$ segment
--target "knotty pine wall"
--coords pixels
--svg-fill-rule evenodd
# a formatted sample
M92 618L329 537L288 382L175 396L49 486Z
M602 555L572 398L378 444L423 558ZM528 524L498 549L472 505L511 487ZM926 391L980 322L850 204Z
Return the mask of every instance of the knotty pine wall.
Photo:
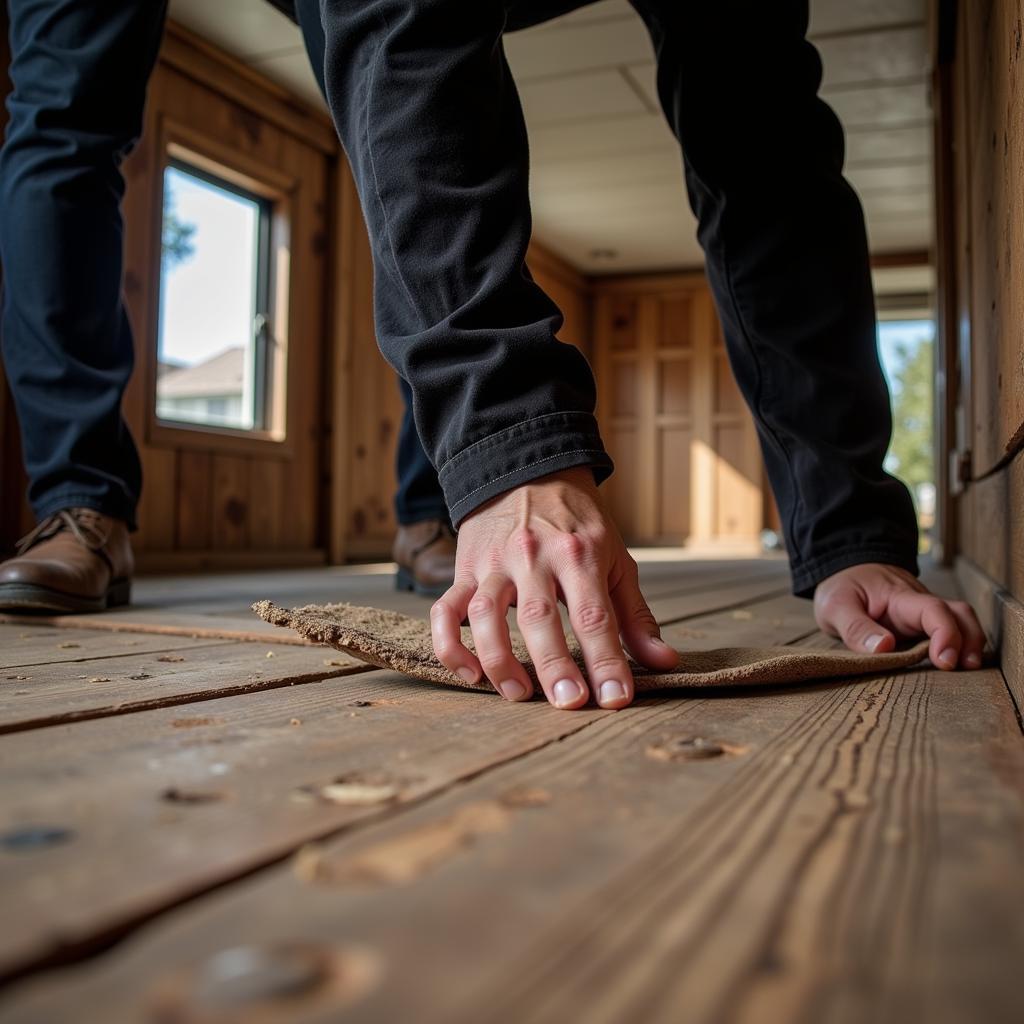
M952 444L964 458L965 487L959 498L959 546L962 553L987 570L1019 599L1024 599L1024 492L1021 463L1024 452L1024 131L1024 4L1019 0L975 0L959 4L954 37L942 74L947 75L946 88L938 87L950 145L938 147L939 179L947 183L944 235L954 252L940 285L947 300L943 327L951 395Z
M992 639L1000 647L1003 671L1020 707L1024 707L1024 202L1024 4L1019 0L972 0L953 5L936 1L931 5L936 46L936 163L940 317L940 389L941 455L946 456L947 557L957 557L958 575ZM955 18L944 19L955 7Z

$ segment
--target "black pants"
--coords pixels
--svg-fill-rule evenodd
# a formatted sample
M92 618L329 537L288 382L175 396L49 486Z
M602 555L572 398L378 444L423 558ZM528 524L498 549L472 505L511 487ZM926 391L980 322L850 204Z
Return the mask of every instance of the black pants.
M502 47L503 31L579 5L561 0L319 0L326 45L324 72L331 111L353 168L374 250L377 336L384 355L411 385L418 433L436 467L455 523L498 493L557 469L586 465L603 478L612 469L593 416L595 393L591 372L579 351L556 340L562 316L524 268L531 227L527 185L527 138L521 107ZM685 157L685 179L735 375L754 416L783 525L796 592L809 594L822 578L853 564L876 560L916 570L917 529L909 492L881 468L892 429L888 395L879 364L865 225L859 200L843 176L844 140L839 121L819 96L821 61L807 38L807 0L632 0L654 41L660 101Z
M374 251L376 328L381 350L412 389L417 431L439 475L454 522L508 488L564 467L587 465L601 478L612 469L593 418L594 386L589 368L578 350L557 341L561 313L527 273L524 260L531 229L527 187L527 142L522 113L502 48L503 30L576 6L561 0L319 0L325 41L324 78L331 110L354 171ZM659 94L670 125L684 148L686 181L734 371L754 414L791 557L795 590L805 594L830 573L863 561L881 561L916 570L916 524L908 492L881 469L891 429L888 398L877 355L864 223L859 201L842 176L843 136L837 118L817 96L822 71L817 53L806 40L807 0L633 0L650 31L657 57ZM114 406L131 357L111 341L116 319L99 345L112 358L89 378ZM47 358L32 353L36 390L51 393ZM44 174L60 153L37 165L37 189L53 192ZM4 212L3 256L10 260L8 240L33 236L9 229ZM5 157L3 207L10 206L11 157ZM58 381L73 398L80 392L73 372ZM114 153L121 137L105 132L106 154ZM113 478L131 464L102 461ZM16 331L28 305L14 299ZM37 343L30 329L14 349ZM118 67L119 96L130 84Z
M77 0L9 0L13 91L8 101L11 116L0 158L0 255L4 270L2 341L5 368L20 423L31 505L38 519L67 506L91 507L134 524L142 480L138 453L121 413L121 400L133 367L133 340L121 298L123 231L120 206L124 185L119 166L141 133L145 91L162 35L166 4L157 2L87 3ZM413 423L407 384L401 382L407 410L399 433L395 510L402 524L448 516L436 472L422 448ZM0 481L2 500L14 501L8 485Z

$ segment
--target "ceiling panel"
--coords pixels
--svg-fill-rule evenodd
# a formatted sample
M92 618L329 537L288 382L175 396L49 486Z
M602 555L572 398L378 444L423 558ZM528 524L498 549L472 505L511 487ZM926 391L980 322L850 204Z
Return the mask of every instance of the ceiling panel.
M857 190L864 193L886 189L903 187L918 188L930 194L932 186L932 169L930 164L922 162L917 164L893 166L879 166L850 168L847 172L847 177Z
M505 37L506 54L518 82L527 82L532 79L566 75L582 70L653 61L652 43L641 20L634 15L620 20L579 25L572 19L563 19L561 27L512 33Z
M824 64L823 88L827 89L854 84L920 78L928 73L929 55L926 30L923 26L873 33L868 36L858 35L821 39L816 44Z
M669 146L674 152L677 148L661 114L637 113L613 117L605 117L547 126L530 121L530 146L534 163L589 161L610 155L637 152L664 152Z
M190 0L169 0L169 16L215 44L244 60L275 53L302 45L300 30L293 22L264 0Z
M550 82L525 83L519 90L528 125L535 125L629 113L647 113L646 105L616 69L570 76L559 81L555 89Z
M576 26L593 23L634 17L633 9L627 0L599 0L566 15L553 18L534 27L533 31L561 28L565 22L571 20L572 25ZM513 0L512 7L521 4L528 11L533 0Z
M506 39L506 47L519 85L530 131L536 235L583 270L597 273L651 270L700 264L694 221L685 201L678 148L658 110L651 46L645 28L626 0L604 0ZM865 199L873 247L886 251L927 246L931 238L931 171L925 0L811 0L811 30L824 60L824 95L847 127L849 178ZM321 103L296 27L261 0L171 0L171 16L256 67L312 103ZM613 261L591 255L596 249L618 252Z
M811 5L810 31L813 36L828 33L847 32L868 27L918 22L923 23L926 19L926 0L815 0Z
M822 95L847 127L918 123L931 119L927 82L922 78L919 82L900 86L876 86L847 90L823 90Z
M932 221L930 216L908 218L879 218L868 222L868 234L871 251L880 253L918 250L931 248L933 242Z
M300 47L282 54L251 61L252 66L286 87L317 108L326 109L326 105L304 48Z
M913 128L882 130L861 130L847 133L847 168L865 164L890 163L901 163L930 160L932 148L932 131L929 123Z
M540 192L557 191L569 192L606 187L623 187L634 189L638 186L654 183L668 183L680 190L682 186L682 160L678 150L673 148L667 151L631 152L606 156L598 160L581 160L558 162L541 162L533 166L532 179Z

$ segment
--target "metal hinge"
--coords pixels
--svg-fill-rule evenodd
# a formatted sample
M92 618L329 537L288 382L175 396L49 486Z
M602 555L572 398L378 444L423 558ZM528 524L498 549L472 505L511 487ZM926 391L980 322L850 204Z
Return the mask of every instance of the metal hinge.
M952 450L949 455L949 477L950 493L955 496L963 493L967 484L972 478L972 450L967 448L962 450L956 449Z

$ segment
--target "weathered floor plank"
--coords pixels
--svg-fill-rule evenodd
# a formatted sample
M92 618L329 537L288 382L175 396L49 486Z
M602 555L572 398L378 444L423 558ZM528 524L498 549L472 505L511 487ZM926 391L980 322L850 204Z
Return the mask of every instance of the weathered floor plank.
M625 712L558 713L541 704L510 706L492 696L429 687L382 672L0 737L0 830L35 825L68 827L67 842L19 849L0 846L4 916L0 952L9 968L29 967L125 938L92 960L26 978L10 990L3 1021L381 1021L630 1021L759 1024L764 1020L953 1024L1017 1021L1016 976L1024 951L1024 742L1001 674L989 671L950 674L926 671L784 690L649 696ZM782 595L754 599L762 586L779 587L768 569L746 590L714 577L677 586L667 571L651 584L682 613L666 633L675 643L694 647L826 640L814 634L809 604ZM270 979L288 942L310 947L318 969L290 995L228 1002L217 954L244 945L266 953ZM694 736L719 743L721 756L686 761ZM698 590L722 611L684 617ZM371 802L338 805L320 790L341 777L341 797Z
M95 658L74 663L62 662L9 671L0 683L0 734L146 710L305 683L367 670L367 666L343 653L319 647L210 641L201 646L189 646L145 654Z
M271 862L313 838L421 798L461 779L574 732L600 710L562 714L537 701L525 709L486 695L457 692L404 679L392 673L372 672L311 686L215 700L100 721L48 728L49 743L40 744L37 732L8 737L0 745L0 825L5 831L50 825L72 830L73 842L1 861L4 887L12 893L5 910L12 927L0 931L0 970L22 969L32 961L90 947L97 939L223 881ZM739 618L732 611L706 616L665 631L672 642L695 649L734 643L786 643L814 629L807 604L788 596L754 604ZM394 785L394 800L347 807L316 799L294 802L302 787L317 787L353 775Z
M834 687L694 702L648 701L629 715L611 716L404 815L306 854L301 871L277 869L167 920L100 966L70 973L63 994L41 983L19 1008L43 1013L83 1000L113 1021L130 1019L159 995L197 1012L187 975L178 991L165 987L175 970L233 945L299 941L366 950L396 984L378 984L345 1017L354 1020L590 1021L698 1021L829 1020L1016 1021L1014 969L1024 948L1024 926L1020 920L1023 750L996 672L951 675L919 673ZM709 735L747 749L735 756L700 762L664 762L646 755L648 747L679 733ZM313 997L286 1004L288 1021L329 1020L337 1005Z
M99 1021L139 1020L161 1008L171 1020L203 1014L208 984L194 973L218 951L244 944L272 949L291 942L310 944L339 957L377 964L378 976L343 1018L361 1021L772 1021L1017 1021L1016 973L1024 950L1024 876L1019 870L1024 851L1024 748L1000 675L990 670L972 673L916 672L831 686L695 700L648 699L627 713L596 715L571 736L494 769L415 808L307 851L293 865L277 867L166 917L99 961L24 985L9 1020L55 1019L69 1006L90 1006ZM308 995L248 1009L293 1022L335 1020L347 996L343 988L313 985ZM674 738L698 735L725 742L735 753L700 761L667 761L649 754Z
M178 651L209 646L211 641L182 636L112 636L92 630L77 629L59 630L27 623L20 625L0 624L0 678L15 674L23 674L37 666L62 664L70 666L107 658L126 658L146 653L151 654Z

